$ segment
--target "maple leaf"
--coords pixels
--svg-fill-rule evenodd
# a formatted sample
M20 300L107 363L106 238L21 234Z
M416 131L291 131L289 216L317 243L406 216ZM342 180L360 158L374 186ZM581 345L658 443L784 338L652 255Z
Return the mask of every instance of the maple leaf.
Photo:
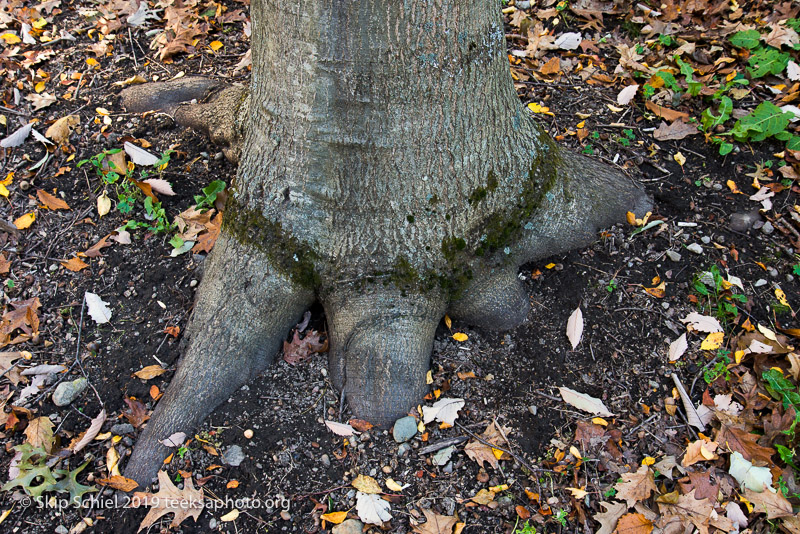
M203 490L195 489L191 477L185 477L184 482L184 489L180 490L174 485L165 471L158 471L159 492L155 494L144 492L135 492L130 505L134 507L150 506L151 508L140 525L138 532L153 525L159 518L169 513L175 513L169 527L177 527L190 516L196 522L203 509Z
M450 516L440 515L430 510L422 509L422 511L426 518L426 523L413 526L413 532L419 534L450 534L457 521L456 517Z
M300 339L299 334L296 329L291 343L284 341L283 350L283 359L291 365L295 365L307 361L312 353L320 353L328 350L328 344L327 340L320 342L321 334L315 330L309 331L303 339Z
M473 439L465 446L464 451L468 457L474 460L483 468L486 461L495 469L499 468L498 460L511 458L508 454L492 447L480 441ZM489 425L481 436L485 441L495 445L506 446L507 442L503 435L507 433L511 429L501 427L502 432L497 428L494 422Z
M218 212L214 218L205 225L207 231L199 235L197 239L197 242L192 249L193 253L205 252L207 253L211 251L220 233L222 220L222 212Z
M626 501L627 506L630 508L637 502L648 498L657 489L655 485L653 473L648 466L641 466L635 473L626 473L622 475L623 482L616 483L614 487L617 491L616 498Z

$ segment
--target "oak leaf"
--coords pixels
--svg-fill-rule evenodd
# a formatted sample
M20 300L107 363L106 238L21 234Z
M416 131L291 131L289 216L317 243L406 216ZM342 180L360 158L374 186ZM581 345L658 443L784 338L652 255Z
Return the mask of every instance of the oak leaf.
M137 488L138 484L136 481L119 475L115 475L108 478L97 479L96 482L101 485L107 486L127 493Z
M760 446L757 442L759 436L750 433L742 429L729 426L723 424L717 434L715 441L730 448L733 451L741 453L744 458L756 465L765 466L769 466L774 465L771 456L776 452L772 448Z
M31 444L35 448L42 448L49 453L52 448L54 439L53 430L53 422L47 417L39 417L31 420L25 430L26 442Z
M753 511L759 513L766 513L769 520L771 520L782 517L788 517L794 515L791 503L784 497L780 491L774 492L765 486L763 492L755 492L748 488L745 488L745 498L751 502L754 506Z
M299 333L295 330L293 338L291 343L284 341L283 350L283 359L292 366L307 361L313 353L320 353L328 350L328 344L327 340L320 342L321 334L314 330L308 331L303 339L299 338Z
M633 506L636 502L649 498L653 491L657 490L654 481L653 471L647 466L641 466L636 472L622 474L623 481L617 483L614 487L617 491L616 499L624 500L629 508Z
M711 499L704 499L700 500L695 497L695 489L687 495L680 495L677 499L666 502L659 500L658 505L663 517L659 521L659 527L674 522L673 518L677 516L680 520L681 524L686 525L688 521L694 525L701 534L708 534L709 530L709 525L714 508L714 504Z
M595 534L612 534L616 528L619 518L623 516L628 508L625 504L617 502L609 503L602 500L599 504L607 510L596 514L592 517L601 524L601 528Z
M474 460L483 468L486 461L495 469L499 468L498 460L510 458L509 454L492 447L478 440L473 439L465 446L464 451L468 457ZM503 433L498 429L493 421L487 428L481 436L483 440L494 445L507 446L507 441L502 435L510 430L503 428Z
M451 534L454 527L457 521L456 517L450 516L440 515L430 510L422 509L422 511L426 518L426 523L413 526L413 532L419 534Z
M134 507L145 506L150 506L151 508L143 520L137 532L150 527L163 516L169 513L175 513L170 525L171 528L177 527L185 520L191 516L195 522L203 510L203 491L195 489L191 477L184 478L184 489L180 490L174 485L165 471L158 471L159 492L155 494L144 492L135 492L130 505Z

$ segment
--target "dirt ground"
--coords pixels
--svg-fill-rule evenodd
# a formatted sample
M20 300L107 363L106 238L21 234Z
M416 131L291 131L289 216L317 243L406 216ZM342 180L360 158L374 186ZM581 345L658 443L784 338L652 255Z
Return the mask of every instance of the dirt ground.
M676 375L696 406L715 395L729 393L745 407L744 428L763 439L769 432L762 421L788 413L765 389L760 376L772 366L791 374L786 356L762 355L718 367L718 352L699 349L705 334L689 333L688 351L675 363L668 360L669 345L688 330L680 320L693 312L710 313L717 302L697 292L697 277L715 267L728 280L738 276L743 289L723 289L746 296L726 323L725 346L733 353L746 321L775 330L800 327L793 311L800 305L799 226L789 215L800 193L796 179L775 193L770 211L751 199L754 172L766 183L780 183L781 141L742 143L724 157L700 135L678 140L653 140L659 117L647 116L642 103L618 106L619 85L585 84L576 73L518 81L521 100L547 105L552 115L541 114L542 125L564 145L614 164L643 185L656 201L652 219L664 222L639 233L628 222L604 230L590 247L522 267L519 273L529 292L532 310L523 326L506 333L481 331L466 324L439 325L432 358L430 407L436 397L464 399L455 427L432 424L401 447L388 431L371 430L346 438L328 431L324 420L347 422L350 413L339 413L340 397L327 378L325 353L293 366L281 358L215 411L165 469L181 489L188 476L214 506L177 527L180 532L322 532L321 514L346 510L356 519L356 490L350 484L359 474L409 485L400 491L384 490L393 518L382 526L366 526L364 532L411 532L425 510L459 518L466 532L521 532L526 521L539 532L598 532L600 502L613 500L613 485L648 462L684 454L688 443L714 434L718 421L702 433L687 424L684 406L674 393ZM147 80L196 73L246 83L248 69L234 70L248 48L245 4L222 2L228 13L243 9L243 17L206 30L225 46L214 53L205 43L161 62L142 28L120 27L112 50L93 67L87 48L98 43L80 4L62 1L46 17L50 25L72 31L77 40L31 46L21 51L55 50L47 59L14 71L9 62L21 60L5 51L6 79L15 75L24 96L47 70L47 90L60 96L54 104L36 111L26 99L15 105L15 83L2 89L7 136L33 117L42 133L54 120L75 113L81 120L66 149L50 148L48 162L32 170L48 149L32 139L4 153L2 174L15 173L0 210L2 251L11 268L2 277L5 306L38 297L38 336L2 350L31 352L18 369L44 364L64 365L68 371L52 375L21 406L16 402L28 378L13 382L7 368L0 383L7 421L0 436L6 452L0 459L0 478L6 481L15 447L25 441L31 420L46 416L54 424L52 453L63 470L89 463L77 478L109 501L61 509L48 493L37 505L19 486L0 493L3 532L135 532L148 511L114 506L114 491L97 481L109 477L109 451L113 446L123 467L143 423L125 399L136 399L148 413L169 383L180 355L180 338L171 327L185 328L206 252L170 256L170 236L134 230L130 245L111 241L77 273L61 263L90 248L131 219L143 220L141 204L127 216L115 210L99 218L96 203L104 188L88 164L78 168L76 162L133 140L146 140L152 152L176 151L159 177L171 182L175 196L159 196L170 219L194 204L193 197L216 178L229 183L237 172L203 136L179 127L166 114L135 115L123 112L117 83L138 75ZM493 422L505 429L507 452L496 468L472 460L463 448ZM659 530L658 518L667 516L654 497L687 488L674 477L658 476L655 494L642 497L632 509ZM721 492L714 506L742 502L722 451L709 465ZM602 400L613 415L599 420L563 401L558 388L566 387ZM107 415L99 437L78 453L58 455L103 409ZM92 386L68 406L55 406L51 395L57 384L85 376ZM112 309L112 321L98 326L83 306L86 291L99 295ZM742 505L751 532L796 531ZM795 513L798 507L796 472L776 454L773 473L782 474ZM451 438L462 438L449 460L439 466L424 448ZM568 318L580 306L585 324L581 342L573 349L566 334ZM71 209L44 210L38 189L57 194ZM631 40L620 21L607 16L604 32L619 40ZM315 307L305 332L326 332L325 314ZM237 445L245 455L238 467L224 463L221 456ZM156 364L168 372L144 381L131 374ZM763 87L736 105L751 106L771 96ZM510 51L518 47L512 11L506 13ZM58 86L59 75L75 72L89 82ZM37 220L20 231L10 223L33 211ZM565 135L584 116L590 136ZM167 514L146 531L166 531L172 516ZM497 489L483 505L471 499L487 488ZM793 308L781 306L775 288L781 289ZM746 384L761 393L762 403L747 394ZM73 91L71 100L61 99L64 86ZM240 513L234 521L221 519L235 509ZM793 438L772 438L790 448ZM457 331L469 336L461 343L452 337ZM736 194L727 183L732 180L744 194ZM8 13L22 7L4 2Z

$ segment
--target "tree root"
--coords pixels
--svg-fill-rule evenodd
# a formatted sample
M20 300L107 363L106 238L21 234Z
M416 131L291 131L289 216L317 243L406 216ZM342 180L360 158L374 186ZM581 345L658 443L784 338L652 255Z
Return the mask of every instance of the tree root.
M129 87L122 91L122 104L128 111L139 113L150 111L159 111L172 115L177 124L197 130L207 135L213 143L221 147L226 158L234 164L238 163L244 135L242 126L247 107L248 89L242 86L226 86L214 80L200 77L188 77L166 82L151 83Z
M517 277L517 268L515 264L513 268L505 268L498 271L478 273L464 290L461 298L451 302L448 313L453 318L473 325L492 330L511 330L523 322L527 316L530 309L530 303L528 295L522 283Z
M186 334L187 348L169 388L158 404L137 444L125 470L125 475L144 487L153 480L163 461L171 451L160 442L177 432L185 432L189 437L209 413L240 387L254 378L273 360L286 334L313 302L313 292L298 288L280 275L275 274L263 254L250 250L222 232L210 255L190 324Z
M331 345L329 357L329 368L334 385L343 389L355 415L385 429L419 403L427 388L425 378L429 365L436 328L445 311L446 297L443 293L432 292L425 295L403 295L400 291L384 288L373 293L361 294L341 292L323 299L330 327Z

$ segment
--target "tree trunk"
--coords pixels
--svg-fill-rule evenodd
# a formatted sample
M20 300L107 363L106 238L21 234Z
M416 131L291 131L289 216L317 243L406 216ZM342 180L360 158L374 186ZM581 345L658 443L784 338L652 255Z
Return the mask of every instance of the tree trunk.
M295 3L252 0L253 73L249 90L229 90L211 103L178 107L176 118L184 124L202 128L229 145L227 154L240 162L219 242L211 254L187 336L187 349L173 384L154 412L125 473L143 484L148 483L169 451L157 441L177 431L191 431L219 403L269 363L292 324L317 297L324 304L330 328L330 365L333 382L344 391L355 415L384 427L416 405L423 395L435 328L444 313L479 326L502 329L515 327L528 315L529 300L516 275L519 264L590 243L598 228L624 219L627 210L642 214L650 205L648 197L623 175L592 160L563 151L540 129L517 97L510 76L502 21L497 0L321 0ZM142 98L138 88L126 98L129 109Z

